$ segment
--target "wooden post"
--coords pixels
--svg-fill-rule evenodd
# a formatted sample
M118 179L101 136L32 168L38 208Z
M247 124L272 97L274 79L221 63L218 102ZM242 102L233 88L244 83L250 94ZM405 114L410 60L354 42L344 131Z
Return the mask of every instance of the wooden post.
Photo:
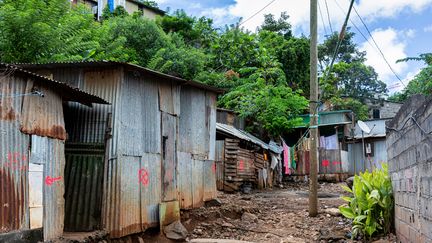
M309 203L309 216L313 217L317 216L318 212L317 184L317 174L318 152L318 116L317 112L318 102L317 61L317 0L311 0L310 9L310 79L310 136L311 140L310 161L310 180Z

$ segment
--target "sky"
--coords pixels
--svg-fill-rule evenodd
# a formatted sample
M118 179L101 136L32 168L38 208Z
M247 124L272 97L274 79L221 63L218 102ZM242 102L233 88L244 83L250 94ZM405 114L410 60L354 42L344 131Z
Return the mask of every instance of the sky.
M355 42L360 49L367 52L367 64L375 68L381 80L385 82L388 86L390 93L402 90L404 86L415 76L424 65L420 62L413 61L396 63L398 59L417 56L422 53L432 52L432 0L356 0L354 6L373 37L371 38L356 12L352 11L348 25L355 34ZM196 16L206 16L214 19L215 26L220 27L236 23L241 19L245 20L252 16L272 1L272 3L258 14L245 22L242 26L247 29L254 31L263 22L264 14L274 14L277 18L284 10L290 16L289 20L293 27L295 35L309 35L309 16L310 0L204 0L200 1L194 0L156 0L162 10L168 10L184 9L188 14ZM318 0L319 8L318 14L319 30L319 41L322 42L327 34L331 32L330 27L334 31L340 31L344 19L349 6L350 0ZM396 74L395 76L374 44L374 39Z

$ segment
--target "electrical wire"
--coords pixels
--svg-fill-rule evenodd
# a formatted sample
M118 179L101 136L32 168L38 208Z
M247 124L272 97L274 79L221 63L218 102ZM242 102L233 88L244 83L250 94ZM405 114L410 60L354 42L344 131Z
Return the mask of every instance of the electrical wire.
M344 38L345 33L347 25L347 23L349 19L352 8L353 8L354 0L351 0L351 2L344 22L340 32L338 41L334 52L333 57L329 66L328 71L323 77L324 80L327 80L326 79L331 72L332 68L338 54L340 46Z
M333 30L330 17L329 11L328 7L327 0L323 0L325 1L326 10L327 12L327 16L328 20L331 33L333 33Z
M363 20L363 19L360 15L355 7L353 7L354 10L356 14L360 20L371 38L371 39L375 45L381 55L389 68L391 71L400 82L406 87L406 86L400 77L399 77L390 64L379 46L378 45L370 31L366 24Z
M360 34L369 44L370 46L371 44L371 47L375 48L375 47L370 41L363 33L360 29L355 23L354 21L350 19L351 20L349 20L352 25ZM339 1L335 0L335 2L338 7L345 16L346 14L346 13L338 2Z
M323 24L325 35L326 36L328 36L326 25L324 19L322 12L321 7L319 3L319 1L317 1L318 5L319 12L321 19L321 20Z
M266 8L276 1L277 0L273 0L271 1L261 9L255 13L251 16L249 17L245 20L238 24L240 25L237 26L241 26L242 25L254 17L261 12Z

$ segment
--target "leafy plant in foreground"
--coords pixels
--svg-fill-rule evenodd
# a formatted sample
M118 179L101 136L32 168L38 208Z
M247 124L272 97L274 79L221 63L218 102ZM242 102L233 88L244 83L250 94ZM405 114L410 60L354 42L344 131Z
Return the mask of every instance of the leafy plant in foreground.
M385 233L389 232L391 226L393 214L394 201L392 193L392 187L390 178L388 174L388 164L382 164L382 169L376 169L371 172L366 171L358 176L355 176L352 190L345 186L344 189L353 194L353 197L341 197L350 204L349 205L339 207L340 212L346 217L353 220L352 223L352 236L355 237L360 234L370 238L377 233Z

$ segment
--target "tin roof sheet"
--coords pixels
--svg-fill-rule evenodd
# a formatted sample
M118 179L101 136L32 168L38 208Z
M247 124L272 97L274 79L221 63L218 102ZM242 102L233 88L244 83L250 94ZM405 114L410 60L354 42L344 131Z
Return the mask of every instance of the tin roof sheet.
M57 81L48 77L43 76L21 68L19 66L11 64L0 63L0 70L7 72L13 73L14 72L18 72L32 77L38 80L49 83L50 87L60 91L61 96L68 101L76 101L83 104L91 106L92 103L109 104L108 102L101 98L81 90L73 87L65 83Z
M199 82L190 80L186 80L178 77L166 74L153 70L134 64L124 62L108 61L103 60L101 61L87 61L65 62L60 62L38 63L18 63L14 64L24 68L44 68L67 67L103 67L118 66L122 66L129 70L141 72L156 76L156 77L165 78L187 85L191 86L205 90L212 91L218 93L223 93L224 90Z
M269 149L269 147L266 143L247 132L236 128L232 126L220 123L216 123L216 129L218 132L222 132L233 136L243 140L251 142L257 145L258 145L264 149Z

